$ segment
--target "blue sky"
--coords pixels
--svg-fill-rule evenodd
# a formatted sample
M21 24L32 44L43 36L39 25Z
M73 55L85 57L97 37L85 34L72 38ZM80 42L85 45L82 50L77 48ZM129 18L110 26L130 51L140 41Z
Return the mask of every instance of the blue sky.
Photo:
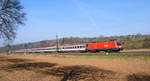
M150 5L150 0L20 0L22 5L24 6L24 10L27 14L27 18L26 25L24 26L19 26L18 29L17 33L17 37L14 42L14 44L31 42L45 40L55 39L56 33L60 38L65 37L71 37L69 36L76 37L95 37L103 35L106 36L115 36L141 33L142 34L150 34Z

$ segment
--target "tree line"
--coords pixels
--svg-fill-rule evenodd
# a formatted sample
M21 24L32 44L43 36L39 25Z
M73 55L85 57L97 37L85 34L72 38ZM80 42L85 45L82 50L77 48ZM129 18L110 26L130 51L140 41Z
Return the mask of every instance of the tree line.
M62 45L66 45L77 44L84 43L99 42L114 40L118 40L121 41L122 45L124 49L137 49L150 48L150 35L149 35L135 34L137 35L133 35L119 36L113 36L107 37L103 36L88 38L87 36L86 38L82 37L83 38L79 37L69 37L59 38L58 42L59 40L59 43L57 44ZM32 42L23 44L13 45L6 45L5 47L1 47L0 50L0 52L8 52L10 50L24 49L33 48L45 47L50 46L55 46L56 44L56 40L44 40L42 41L36 42Z

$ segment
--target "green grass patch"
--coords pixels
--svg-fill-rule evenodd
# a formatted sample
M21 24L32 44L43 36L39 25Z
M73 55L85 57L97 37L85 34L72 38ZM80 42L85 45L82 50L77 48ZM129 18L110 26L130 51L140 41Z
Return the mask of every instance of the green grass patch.
M92 59L135 59L146 60L150 60L150 56L140 56L134 55L136 56L132 55L68 55L70 54L64 56L75 58L79 58Z
M121 52L134 53L150 53L150 50L145 50L147 51L121 51Z

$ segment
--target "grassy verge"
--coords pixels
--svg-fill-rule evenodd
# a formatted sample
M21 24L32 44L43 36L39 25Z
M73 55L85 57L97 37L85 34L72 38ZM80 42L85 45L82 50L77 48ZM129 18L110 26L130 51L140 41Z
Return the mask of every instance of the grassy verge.
M62 55L65 56L75 58L79 58L92 59L135 59L146 60L150 60L150 56L138 56L134 55L136 56L132 55L71 55L67 54L69 55Z
M122 52L133 53L150 53L150 51L120 51Z
M50 56L54 57L67 58L76 58L91 59L135 59L146 60L150 61L150 56L138 55L133 55L119 54L121 55L115 54L117 55L113 54L107 54L109 55L103 54L98 54L90 53L86 54L82 53L81 54L71 53L65 53L59 54L61 53L57 54L59 53L38 53L40 54L34 53L30 53L32 54L11 54L14 55L24 55L31 56L29 55L34 56Z
M139 53L144 52L150 52L150 49L134 49L130 50L123 50L120 52L136 52L138 53L141 52Z

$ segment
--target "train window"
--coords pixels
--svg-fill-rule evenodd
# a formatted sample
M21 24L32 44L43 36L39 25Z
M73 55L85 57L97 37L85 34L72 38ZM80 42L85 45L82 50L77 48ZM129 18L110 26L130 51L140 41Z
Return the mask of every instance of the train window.
M71 49L73 47L65 47L65 49Z
M88 44L86 44L86 47L88 47Z
M48 48L48 50L51 50L51 48Z

